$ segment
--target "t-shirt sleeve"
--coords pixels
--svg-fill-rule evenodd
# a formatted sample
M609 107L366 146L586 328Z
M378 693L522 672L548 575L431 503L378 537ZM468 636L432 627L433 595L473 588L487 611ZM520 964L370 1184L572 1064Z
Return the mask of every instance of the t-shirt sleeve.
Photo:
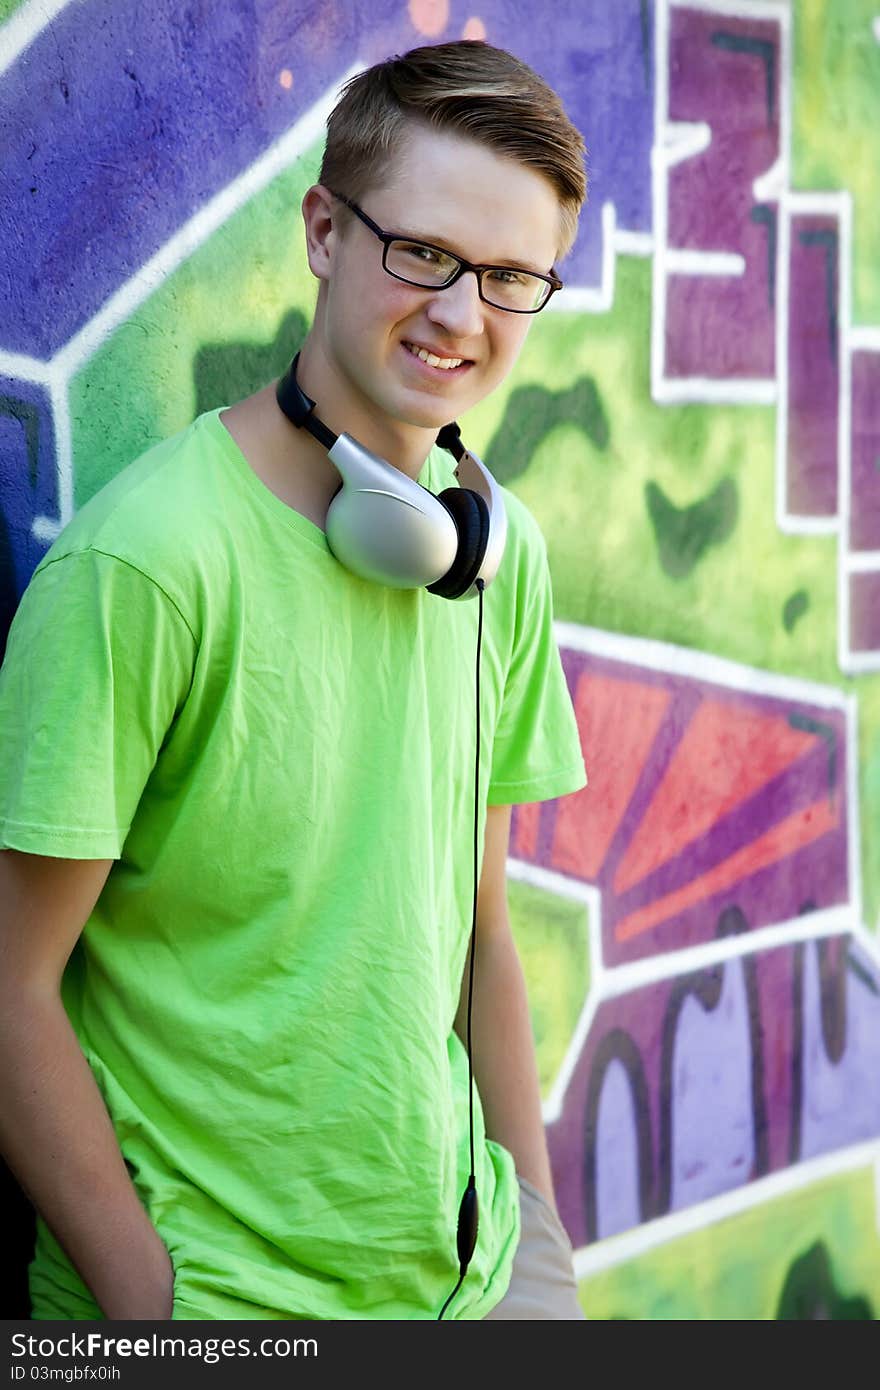
M89 548L44 563L32 579L15 616L0 677L0 847L57 857L117 859L157 755L191 684L195 649L193 634L177 607L156 583L128 562Z
M587 783L579 733L553 629L552 589L544 540L533 522L529 548L528 580L518 594L513 646L493 748L487 804L498 805L548 800L578 790Z

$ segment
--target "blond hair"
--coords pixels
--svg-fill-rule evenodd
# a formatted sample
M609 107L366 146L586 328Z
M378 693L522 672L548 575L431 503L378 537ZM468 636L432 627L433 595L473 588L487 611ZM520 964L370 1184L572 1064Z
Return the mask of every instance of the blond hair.
M357 202L369 188L382 184L409 125L415 120L446 133L458 134L536 171L550 183L558 198L561 217L561 256L569 252L576 236L578 216L586 195L583 138L566 114L558 95L529 67L509 53L480 41L464 40L432 46L422 46L371 67L348 81L327 123L327 140L319 178L325 187Z

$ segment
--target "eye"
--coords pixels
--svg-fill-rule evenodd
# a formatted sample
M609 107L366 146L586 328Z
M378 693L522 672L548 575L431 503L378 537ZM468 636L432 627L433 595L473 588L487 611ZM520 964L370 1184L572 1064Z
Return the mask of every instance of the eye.
M528 272L519 272L510 268L499 267L491 269L489 276L493 283L506 287L516 287L528 285L534 278Z
M394 242L393 247L396 252L400 252L410 260L415 260L424 265L431 265L446 270L455 263L451 257L442 252L438 252L437 247L431 246L425 246L425 242Z
M432 266L442 264L448 259L442 253L427 245L420 243L413 243L399 242L395 247L410 258Z

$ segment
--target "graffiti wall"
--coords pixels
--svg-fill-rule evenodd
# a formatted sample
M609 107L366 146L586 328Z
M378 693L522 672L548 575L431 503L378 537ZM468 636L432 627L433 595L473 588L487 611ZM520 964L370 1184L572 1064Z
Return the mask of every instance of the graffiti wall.
M536 320L512 379L468 418L468 439L537 516L548 542L561 648L590 772L590 787L566 800L516 810L509 867L512 916L527 972L559 1205L574 1245L583 1306L591 1318L875 1318L880 1307L880 277L880 175L870 154L880 119L880 0L556 0L551 34L522 0L152 0L0 0L0 112L5 182L0 204L0 627L5 628L35 563L79 505L146 446L276 376L305 334L314 299L297 208L319 165L324 119L346 74L419 41L479 36L512 49L554 84L588 141L591 194L561 292Z

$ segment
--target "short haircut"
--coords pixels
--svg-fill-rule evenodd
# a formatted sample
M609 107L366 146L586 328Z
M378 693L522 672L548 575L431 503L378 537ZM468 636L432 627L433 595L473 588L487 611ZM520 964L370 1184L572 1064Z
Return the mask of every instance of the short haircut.
M584 139L567 115L557 94L529 66L505 51L477 40L460 41L419 47L375 65L349 80L327 121L327 140L319 177L323 186L357 202L369 188L382 185L408 127L416 121L440 131L468 138L541 174L557 194L561 217L561 256L570 250L576 236L578 216L586 195Z

